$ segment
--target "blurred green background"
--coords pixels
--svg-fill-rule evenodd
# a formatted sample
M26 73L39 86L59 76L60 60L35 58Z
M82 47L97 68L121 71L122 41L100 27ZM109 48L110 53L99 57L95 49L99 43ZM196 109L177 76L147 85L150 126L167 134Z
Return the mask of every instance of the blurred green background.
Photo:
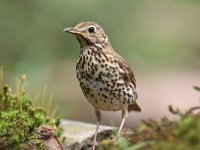
M28 91L33 98L35 92L36 92L47 85L47 94L53 93L53 106L58 106L57 114L64 118L83 121L96 122L93 110L82 94L75 76L75 67L79 52L79 45L75 38L69 34L63 33L63 28L73 26L82 21L94 21L100 24L108 35L114 49L126 59L129 64L133 69L136 76L138 86L139 100L144 109L143 113L137 114L131 113L130 118L127 122L129 126L133 121L137 123L140 119L152 117L157 117L167 114L167 106L170 104L184 108L198 104L198 96L191 86L200 84L200 1L196 0L170 0L166 1L162 0L129 0L125 1L117 0L83 0L61 0L57 1L53 0L0 0L0 65L3 65L5 69L6 81L14 85L16 76L19 78L24 72L27 76L28 86ZM118 113L105 113L103 123L106 124L119 124L121 116L119 111Z

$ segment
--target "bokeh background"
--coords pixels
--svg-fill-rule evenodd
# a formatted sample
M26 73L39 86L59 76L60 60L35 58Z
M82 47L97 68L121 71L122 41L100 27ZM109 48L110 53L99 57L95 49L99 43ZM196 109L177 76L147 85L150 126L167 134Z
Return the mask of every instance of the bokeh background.
M53 99L52 106L58 106L57 115L63 118L83 121L95 123L95 115L91 106L84 97L75 76L75 67L79 52L79 45L75 38L69 34L63 33L63 29L74 25L82 21L95 21L102 25L108 36L115 50L125 58L134 71L137 81L137 88L139 95L139 101L144 110L142 113L131 113L125 125L130 126L137 124L141 119L152 118L157 118L164 115L172 117L168 111L168 105L170 104L184 110L195 105L199 105L199 95L191 86L200 84L200 1L196 0L170 0L166 1L162 0L129 0L125 1L117 0L103 0L99 1L91 0L61 0L57 1L53 0L0 0L0 65L4 66L5 77L5 81L13 85L17 76L19 79L24 72L27 76L29 96L33 97L36 92L47 85L47 95L54 94ZM121 119L121 112L105 112L103 115L103 124L112 125L110 124L118 125Z

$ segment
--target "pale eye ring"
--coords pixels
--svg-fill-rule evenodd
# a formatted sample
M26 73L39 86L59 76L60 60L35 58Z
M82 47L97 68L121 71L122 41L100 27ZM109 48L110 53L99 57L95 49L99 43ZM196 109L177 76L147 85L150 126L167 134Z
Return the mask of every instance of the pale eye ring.
M88 28L88 32L91 33L95 33L96 32L96 28L92 26Z

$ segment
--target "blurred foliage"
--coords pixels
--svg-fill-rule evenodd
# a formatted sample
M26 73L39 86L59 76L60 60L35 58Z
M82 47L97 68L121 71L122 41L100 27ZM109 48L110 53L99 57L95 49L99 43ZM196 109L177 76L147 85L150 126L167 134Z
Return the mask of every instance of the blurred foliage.
M79 51L79 47L77 42L74 37L68 36L62 32L65 27L72 26L82 21L95 21L102 25L106 32L109 36L114 48L126 58L129 62L133 62L137 65L147 67L152 65L157 67L165 65L182 66L186 65L199 67L200 45L200 2L195 0L187 1L174 0L164 1L155 0L145 1L146 0L136 1L105 0L99 1L85 0L84 3L79 0L62 0L58 1L50 0L46 1L32 0L20 0L16 1L8 0L1 0L0 3L0 64L12 70L28 69L42 65L54 63L58 61L77 58Z
M183 112L178 109L174 109L171 105L169 108L170 112L179 116L179 118L180 119L171 121L169 120L165 117L159 120L160 121L152 120L143 120L143 121L134 132L130 135L124 135L124 138L120 138L118 143L110 143L104 144L98 148L102 150L108 150L106 149L113 150L161 150L165 149L184 150L196 150L200 149L200 106L193 107L188 110L189 111ZM200 89L200 87L195 86L196 88L194 89Z
M46 125L56 126L57 128L57 135L61 138L62 130L59 126L59 119L55 119L51 118L47 115L47 111L44 109L33 105L29 97L26 96L25 85L25 75L23 75L21 80L17 82L17 87L16 94L13 94L11 89L8 85L4 85L3 82L3 72L1 68L0 75L0 149L30 149L36 147L40 147L40 149L44 148L42 144L41 145L41 141L35 131L41 125L48 124Z

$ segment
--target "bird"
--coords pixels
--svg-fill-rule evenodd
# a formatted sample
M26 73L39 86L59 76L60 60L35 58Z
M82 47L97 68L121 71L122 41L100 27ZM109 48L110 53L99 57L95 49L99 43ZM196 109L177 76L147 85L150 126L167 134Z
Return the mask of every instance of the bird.
M80 45L80 54L76 66L76 75L81 87L83 94L89 102L93 107L96 115L97 123L93 141L93 149L95 149L95 146L98 145L97 138L98 130L101 120L101 111L122 111L122 120L117 134L114 139L117 139L120 135L121 131L123 127L129 111L136 111L140 112L142 109L138 102L138 95L136 89L136 80L132 70L128 65L124 58L117 53L112 47L107 35L99 24L95 22L81 22L73 27L65 28L64 31L70 33L76 37Z

